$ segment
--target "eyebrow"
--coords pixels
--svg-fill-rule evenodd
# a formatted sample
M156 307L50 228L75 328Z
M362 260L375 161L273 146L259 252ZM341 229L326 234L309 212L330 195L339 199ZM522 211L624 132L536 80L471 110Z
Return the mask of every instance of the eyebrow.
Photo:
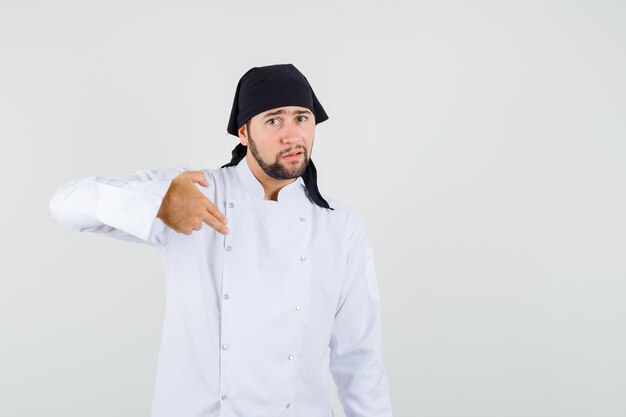
M284 114L287 113L284 109L281 109L276 111L268 113L262 117L265 118L276 115L280 114ZM312 113L308 110L296 110L290 113L295 114L307 114L307 113L312 115Z

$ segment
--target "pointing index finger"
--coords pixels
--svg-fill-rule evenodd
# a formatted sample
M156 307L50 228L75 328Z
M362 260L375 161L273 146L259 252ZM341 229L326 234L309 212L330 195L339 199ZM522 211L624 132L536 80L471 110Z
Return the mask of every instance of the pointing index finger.
M207 206L207 210L221 222L226 225L227 221L227 220L225 216L218 208L214 203L209 200L209 204Z

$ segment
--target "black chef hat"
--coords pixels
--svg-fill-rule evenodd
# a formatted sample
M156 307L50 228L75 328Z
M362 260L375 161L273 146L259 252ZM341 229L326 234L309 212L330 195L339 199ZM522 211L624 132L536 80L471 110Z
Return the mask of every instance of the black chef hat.
M328 116L319 102L305 76L293 64L277 64L261 67L253 67L244 74L239 81L236 90L227 130L228 133L238 137L238 129L255 115L271 109L287 106L299 106L307 108L314 113L316 125L328 119ZM315 203L324 208L334 210L321 195L317 186L317 173L313 161L309 158L309 163L302 177L310 196ZM222 166L222 168L237 165L245 156L247 152L247 147L239 143L232 152L232 158L230 162Z

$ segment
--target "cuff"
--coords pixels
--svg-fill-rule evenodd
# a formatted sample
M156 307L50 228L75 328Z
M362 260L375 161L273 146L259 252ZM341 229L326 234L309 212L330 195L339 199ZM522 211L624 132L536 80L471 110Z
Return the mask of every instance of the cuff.
M96 216L103 223L147 241L155 221L163 199L173 179L155 180L128 184L123 188L102 183L102 188Z

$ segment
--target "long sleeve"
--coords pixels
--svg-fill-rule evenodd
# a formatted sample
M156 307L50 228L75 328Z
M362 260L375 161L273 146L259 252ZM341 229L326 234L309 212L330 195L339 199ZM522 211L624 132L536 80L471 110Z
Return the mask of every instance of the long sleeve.
M182 172L192 170L186 166L176 166L170 168L150 170L139 170L130 176L114 177L92 176L71 181L61 186L53 195L49 203L52 218L62 225L81 232L91 232L118 239L139 243L146 243L156 248L164 247L172 230L156 217L162 201L173 179Z
M347 417L393 417L387 376L382 360L381 347L380 310L378 290L372 249L369 244L364 228L363 222L359 220L358 226L351 236L347 264L347 274L346 288L342 293L339 306L334 319L330 345L330 369L337 388L338 396Z

